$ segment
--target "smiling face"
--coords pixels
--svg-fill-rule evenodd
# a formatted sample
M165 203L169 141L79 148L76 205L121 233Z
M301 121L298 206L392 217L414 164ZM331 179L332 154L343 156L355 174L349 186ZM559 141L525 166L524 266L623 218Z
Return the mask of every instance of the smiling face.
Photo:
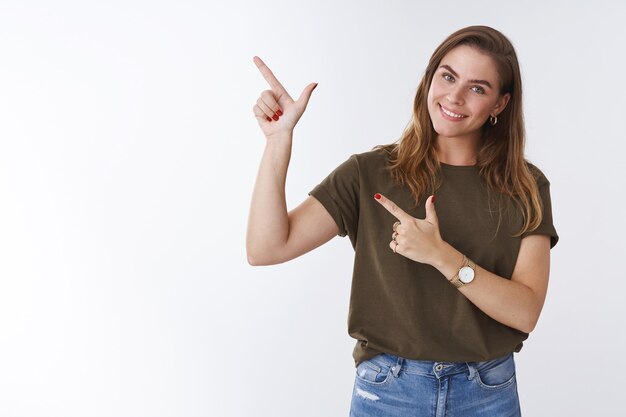
M505 107L511 94L499 95L500 79L493 59L478 49L467 45L460 45L453 49L444 56L434 74L429 90L427 100L430 117L439 140L443 138L451 138L479 140L482 133L482 127L490 116L499 114Z

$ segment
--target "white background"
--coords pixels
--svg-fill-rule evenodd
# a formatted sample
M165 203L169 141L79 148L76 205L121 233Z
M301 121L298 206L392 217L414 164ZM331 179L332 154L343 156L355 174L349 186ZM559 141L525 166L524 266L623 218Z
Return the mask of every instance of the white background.
M413 95L432 51L448 34L467 25L486 24L500 30L514 43L522 68L528 156L551 179L554 221L561 240L553 251L549 293L539 324L516 358L522 410L526 416L616 415L622 408L625 304L624 241L624 127L625 7L618 2L592 2L410 1L101 1L0 1L0 416L347 416L354 375L352 344L346 326L353 252L348 239L337 238L309 254L282 265L254 268L246 262L245 235L249 203L265 140L250 110L261 91L268 87L251 60L255 54L264 59L295 98L310 81L319 83L296 130L286 196L290 210L346 157L396 140L410 118Z

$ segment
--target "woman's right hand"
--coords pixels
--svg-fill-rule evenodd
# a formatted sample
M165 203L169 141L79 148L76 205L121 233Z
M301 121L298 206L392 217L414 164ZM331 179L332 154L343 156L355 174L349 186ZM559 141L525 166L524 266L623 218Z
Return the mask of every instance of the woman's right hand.
M276 78L271 71L259 57L256 56L252 59L259 69L265 79L272 89L263 91L253 107L253 112L264 134L268 139L273 136L284 134L291 134L295 126L305 110L313 90L317 85L317 83L312 83L305 87L298 100L294 101L290 96L282 85Z

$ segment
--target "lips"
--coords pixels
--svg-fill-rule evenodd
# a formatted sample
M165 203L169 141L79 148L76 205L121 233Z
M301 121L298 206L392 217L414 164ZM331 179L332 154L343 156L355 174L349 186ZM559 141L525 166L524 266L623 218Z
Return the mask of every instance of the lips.
M441 113L444 118L448 120L459 121L469 116L458 113L457 113L449 109L444 108L441 104L439 104L440 110Z

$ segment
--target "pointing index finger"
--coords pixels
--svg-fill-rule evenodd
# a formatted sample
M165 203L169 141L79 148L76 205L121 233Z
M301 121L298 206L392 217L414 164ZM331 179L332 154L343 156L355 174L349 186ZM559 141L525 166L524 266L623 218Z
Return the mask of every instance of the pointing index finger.
M392 201L381 195L378 192L374 198L388 211L401 222L408 222L412 217L399 207ZM378 195L381 198L376 198Z
M258 56L254 56L253 60L265 79L269 84L274 91L280 96L282 94L287 92L282 85L277 79L269 68Z

